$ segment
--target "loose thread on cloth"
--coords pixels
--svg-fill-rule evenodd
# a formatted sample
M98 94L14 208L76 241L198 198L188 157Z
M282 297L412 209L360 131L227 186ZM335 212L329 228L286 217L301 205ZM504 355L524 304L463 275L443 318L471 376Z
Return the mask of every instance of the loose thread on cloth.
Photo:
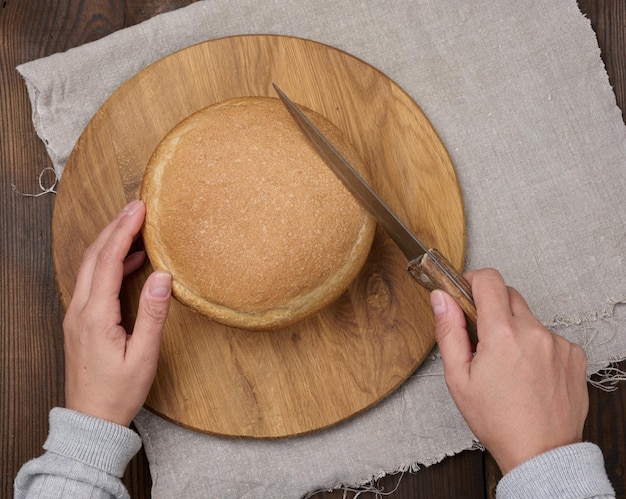
M606 305L598 310L585 313L575 317L557 317L550 323L544 325L556 333L562 328L567 328L575 335L579 337L575 339L584 350L589 360L587 377L589 384L602 391L611 392L618 389L619 381L626 381L626 373L617 367L617 362L624 357L624 351L615 351L613 359L594 360L594 350L606 344L612 343L620 332L615 322L626 312L626 299L612 299L607 300ZM594 323L601 323L608 327L604 327L605 334L601 336L599 328L594 327Z
M342 499L348 499L348 494L353 493L354 495L349 499L356 499L363 494L368 493L374 494L376 499L381 499L395 493L399 487L403 477L407 471L401 471L395 486L392 490L385 492L383 488L376 483L378 480L387 475L383 474L382 476L372 479L372 481L366 485L356 487L348 486L340 486L334 489L328 491L343 491ZM306 495L302 499L309 499L318 493L327 491L328 490L317 490ZM418 465L416 472L420 469Z
M406 473L418 473L422 468L421 463L414 462L411 464L400 467L394 471L386 472L381 470L379 473L372 475L369 482L362 484L342 484L330 489L318 489L307 494L301 499L309 499L313 496L321 492L343 491L342 499L348 499L348 493L355 493L350 499L356 499L364 493L370 493L374 494L376 499L381 499L395 493L399 487L402 480ZM377 484L379 480L389 475L395 475L399 475L398 479L393 489L386 492L382 487ZM485 451L484 445L474 438L471 445L464 450L469 451ZM427 467L440 461L447 457L453 456L457 452L451 452L443 455L438 459L423 465Z
M59 179L53 167L45 167L40 173L38 179L39 188L40 188L42 192L36 193L26 193L19 191L14 183L11 183L12 190L17 194L24 197L39 197L51 193L56 194L56 187L58 183ZM52 171L54 175L54 181L48 188L44 184L44 176L48 171Z
M618 390L620 381L626 381L626 372L618 368L616 364L612 364L602 368L596 373L590 376L588 379L589 384L600 390L607 392L612 392Z
M566 326L581 325L586 323L593 322L607 318L613 318L617 307L621 305L626 305L626 298L622 299L608 299L606 305L599 310L589 311L577 316L556 316L551 322L543 324L550 329Z

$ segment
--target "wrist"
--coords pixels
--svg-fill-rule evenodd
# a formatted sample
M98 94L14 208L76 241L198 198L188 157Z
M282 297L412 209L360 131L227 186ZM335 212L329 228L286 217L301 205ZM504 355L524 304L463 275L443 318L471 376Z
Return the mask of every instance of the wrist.
M139 408L135 411L113 406L114 405L103 404L101 399L97 399L93 400L93 397L83 400L79 397L74 396L66 391L66 409L73 411L95 418L103 420L120 426L129 427L135 415Z
M496 461L503 475L507 473L526 462L530 461L536 457L553 450L582 442L582 438L563 439L559 441L554 441L547 443L549 439L545 438L538 442L533 442L530 438L520 445L515 445L515 449L508 449L504 450L492 449L486 446Z

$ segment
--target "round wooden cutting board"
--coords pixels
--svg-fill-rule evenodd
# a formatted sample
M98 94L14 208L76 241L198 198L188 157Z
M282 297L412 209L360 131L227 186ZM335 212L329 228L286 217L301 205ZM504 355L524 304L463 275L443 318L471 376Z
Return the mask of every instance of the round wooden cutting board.
M427 245L439 248L458 269L462 267L465 249L465 223L461 193L451 158L425 115L411 98L384 74L347 53L319 43L283 36L250 35L219 39L195 45L156 62L122 85L100 108L81 135L68 162L58 190L53 221L53 255L62 301L68 307L83 252L98 234L129 200L137 198L145 165L158 142L176 123L203 107L238 96L276 96L271 82L275 82L296 102L326 116L346 133L369 167L374 189ZM292 436L325 428L351 417L382 400L410 376L434 345L433 321L427 294L407 273L405 257L379 228L369 257L360 274L343 296L318 314L294 326L272 332L249 332L219 325L173 301L165 330L156 378L145 406L156 413L190 429L221 435L253 437ZM121 294L124 324L131 331L141 287L152 269L148 265L125 281Z

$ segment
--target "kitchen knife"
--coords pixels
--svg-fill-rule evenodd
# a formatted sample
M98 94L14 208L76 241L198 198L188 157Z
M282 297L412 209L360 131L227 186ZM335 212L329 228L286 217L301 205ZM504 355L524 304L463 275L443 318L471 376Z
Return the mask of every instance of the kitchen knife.
M476 310L471 291L471 286L444 256L435 248L428 249L405 225L318 129L311 122L306 116L285 94L277 85L273 84L276 91L289 112L309 140L331 169L347 188L372 215L404 253L408 260L408 272L421 285L429 290L440 289L451 295L465 313L467 321L467 329L471 339L474 343L478 342L476 331Z

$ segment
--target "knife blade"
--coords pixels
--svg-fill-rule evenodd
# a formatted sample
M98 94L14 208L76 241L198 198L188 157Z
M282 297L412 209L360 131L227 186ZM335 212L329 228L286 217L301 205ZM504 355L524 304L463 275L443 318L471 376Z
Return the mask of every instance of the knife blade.
M470 285L446 258L435 248L428 249L406 226L321 132L315 126L300 109L277 85L272 83L279 97L304 134L329 167L355 197L377 221L406 256L408 261L407 270L417 282L428 290L441 289L451 295L459 305L466 315L467 329L472 341L477 344L476 323L477 315Z

